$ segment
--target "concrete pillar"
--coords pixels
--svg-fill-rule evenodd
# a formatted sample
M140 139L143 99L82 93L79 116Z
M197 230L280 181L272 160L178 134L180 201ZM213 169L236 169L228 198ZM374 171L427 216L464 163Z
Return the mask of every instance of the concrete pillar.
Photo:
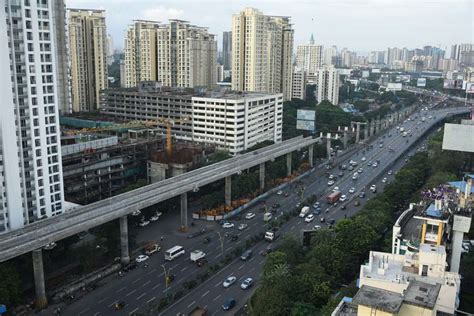
M331 134L329 133L328 132L326 140L327 142L327 154L329 161L331 158Z
M373 120L371 121L370 134L372 136L374 136L375 132L375 120Z
M286 155L287 161L287 175L288 177L291 176L292 170L292 154L291 152Z
M187 221L187 193L185 192L180 195L181 214L181 226L183 229L187 229L188 226Z
M367 122L364 127L364 140L367 141L369 136L369 123Z
M313 167L314 166L313 159L314 150L314 146L312 143L310 146L309 144L308 151L308 160L310 167Z
M48 303L45 288L44 271L43 266L42 249L37 249L32 252L32 257L35 286L36 296L36 308L42 308L46 307Z
M227 206L231 206L231 200L232 202L231 193L231 176L227 176L226 178L225 176L225 205Z
M261 163L259 166L259 172L260 188L262 191L265 187L265 163Z
M128 229L128 220L127 216L124 216L119 219L120 223L120 232L121 252L121 261L122 265L127 265L130 261L129 250Z
M343 144L345 150L347 147L348 138L348 134L347 127L345 127L343 137Z
M360 138L360 125L358 122L356 125L356 144L359 144Z

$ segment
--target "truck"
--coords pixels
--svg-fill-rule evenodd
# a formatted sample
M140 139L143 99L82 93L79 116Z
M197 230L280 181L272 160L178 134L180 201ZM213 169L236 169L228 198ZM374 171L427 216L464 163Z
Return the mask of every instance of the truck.
M272 218L272 213L268 212L267 212L263 214L263 218L264 222L267 222L271 220Z
M341 196L342 195L340 191L335 191L331 193L326 197L328 203L331 204L333 204L337 202Z
M197 306L187 315L190 316L206 316L207 314L207 309Z
M206 255L203 251L199 250L195 250L190 253L190 257L191 261L195 262L200 259L205 257Z
M275 231L266 231L265 234L265 240L268 241L272 242L273 241L278 237L278 233Z
M309 206L306 206L302 207L302 208L299 215L300 218L304 218L309 212L310 210Z
M161 247L157 244L159 243L154 242L146 245L144 249L145 250L145 254L149 256L152 254L161 250Z

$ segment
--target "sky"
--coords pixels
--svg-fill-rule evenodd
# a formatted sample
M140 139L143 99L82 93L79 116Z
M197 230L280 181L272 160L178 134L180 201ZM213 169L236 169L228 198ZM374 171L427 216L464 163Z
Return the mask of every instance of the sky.
M231 30L232 15L239 12L246 7L253 7L268 15L290 16L294 26L295 34L295 46L309 41L310 35L314 34L316 43L326 46L336 45L340 49L347 47L350 51L367 52L373 50L384 50L388 47L406 47L410 49L430 45L450 48L452 44L469 42L474 44L474 0L255 0L251 1L229 0L100 0L66 0L67 7L86 9L106 9L107 32L112 35L115 47L123 47L124 29L136 19L154 20L166 23L171 18L184 19L195 25L209 27L209 32L218 35L218 49L222 48L222 31Z

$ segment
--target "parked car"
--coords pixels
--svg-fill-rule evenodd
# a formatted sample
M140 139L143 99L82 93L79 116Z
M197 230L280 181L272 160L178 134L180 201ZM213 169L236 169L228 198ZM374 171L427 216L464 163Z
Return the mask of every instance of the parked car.
M255 214L250 212L245 215L245 219L249 220L255 217Z
M132 213L132 216L137 216L141 215L141 211L139 210L135 211Z
M281 191L280 189L277 193L277 195L282 195L283 193L282 189Z
M332 180L328 181L327 185L328 183L328 186L330 186L334 185L335 182Z
M146 220L142 221L139 223L140 228L141 227L144 227L150 224L150 221Z
M243 223L238 226L238 230L243 230L247 228L248 226L248 224Z
M342 195L339 199L340 202L343 202L347 200L347 196L346 195Z

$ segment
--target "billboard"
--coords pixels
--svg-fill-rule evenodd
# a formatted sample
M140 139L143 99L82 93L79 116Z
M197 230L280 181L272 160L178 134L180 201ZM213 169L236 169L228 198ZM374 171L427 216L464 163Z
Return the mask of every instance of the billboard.
M470 83L472 82L468 83L466 83L466 93L472 94L470 93L474 94L474 82Z
M388 83L387 86L387 90L390 91L401 91L402 89L402 83Z
M372 68L372 73L381 73L381 69L375 69L377 68L373 69Z
M300 130L304 130L312 132L315 132L316 111L314 110L310 110L298 109L297 112L297 121L296 128Z
M417 81L417 87L426 87L426 78L418 78Z
M370 72L368 71L362 71L362 78L368 78L370 76Z
M463 80L457 79L458 80L450 79L445 79L443 84L443 88L446 89L462 89L463 87Z

